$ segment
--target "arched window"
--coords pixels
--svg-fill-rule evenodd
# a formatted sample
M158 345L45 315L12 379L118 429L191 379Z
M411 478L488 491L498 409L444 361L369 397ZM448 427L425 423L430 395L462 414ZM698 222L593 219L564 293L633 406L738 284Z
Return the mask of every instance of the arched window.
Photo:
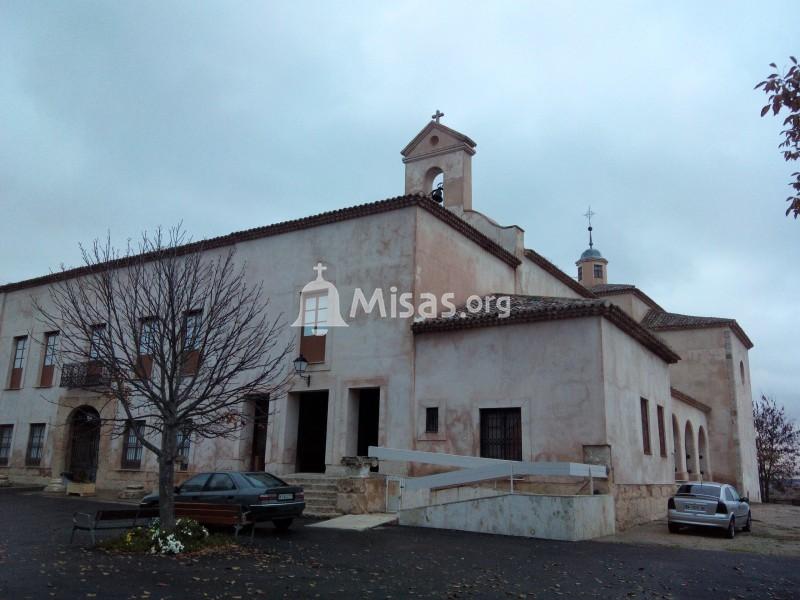
M696 448L694 436L694 430L690 422L687 420L685 427L685 433L684 440L686 456L686 464L688 476L690 480L696 479L698 470Z
M677 418L672 414L673 451L674 459L674 468L677 479L679 473L681 478L683 477L684 466L683 452L681 444L680 429Z
M745 383L745 370L744 366L743 361L740 360L740 365L739 363L740 371L740 379L742 384L744 385Z
M706 436L704 428L701 425L698 430L698 453L700 474L703 479L710 479L711 475L710 475L708 451Z

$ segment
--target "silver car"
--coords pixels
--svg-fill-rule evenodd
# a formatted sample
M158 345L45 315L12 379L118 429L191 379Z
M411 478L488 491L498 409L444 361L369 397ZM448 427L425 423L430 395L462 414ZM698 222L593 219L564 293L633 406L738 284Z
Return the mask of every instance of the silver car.
M679 533L681 526L697 526L718 528L725 530L727 538L733 539L737 528L747 532L751 531L751 512L748 498L740 498L735 488L731 485L709 482L681 484L675 496L668 500L668 528L671 533Z

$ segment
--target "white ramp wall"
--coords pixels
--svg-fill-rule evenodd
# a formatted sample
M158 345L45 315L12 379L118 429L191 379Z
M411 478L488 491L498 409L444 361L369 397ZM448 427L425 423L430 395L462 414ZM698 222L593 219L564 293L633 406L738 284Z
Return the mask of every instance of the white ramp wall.
M564 496L513 494L506 494L497 496L464 500L435 505L401 510L398 516L400 525L425 527L548 539L574 541L590 539L615 533L615 516L613 499L610 495Z

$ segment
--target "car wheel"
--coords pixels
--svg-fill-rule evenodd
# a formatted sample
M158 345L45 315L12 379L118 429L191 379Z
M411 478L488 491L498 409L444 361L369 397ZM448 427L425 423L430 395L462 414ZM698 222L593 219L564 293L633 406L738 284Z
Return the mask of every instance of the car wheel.
M679 533L680 531L680 527L678 524L672 523L668 523L668 529L670 533L675 534Z
M287 519L277 519L273 521L273 523L277 531L287 531L291 525L294 519L289 518Z
M752 531L751 530L751 523L752 521L750 512L748 512L747 518L743 531L748 532Z
M731 517L726 533L726 537L729 539L733 539L735 536L735 517Z

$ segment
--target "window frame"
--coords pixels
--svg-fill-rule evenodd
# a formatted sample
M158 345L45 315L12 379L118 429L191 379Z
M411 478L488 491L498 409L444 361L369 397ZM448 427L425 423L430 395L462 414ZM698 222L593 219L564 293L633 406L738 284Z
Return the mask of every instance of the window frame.
M196 309L185 312L183 319L183 325L182 358L181 372L182 376L192 376L198 373L201 357L198 343L202 326L202 317L203 313L202 309Z
M45 447L46 423L31 423L29 427L29 433L25 461L26 466L41 466Z
M640 402L641 422L643 442L643 451L645 455L652 455L651 435L650 428L649 400L643 397L640 397Z
M51 331L45 333L44 346L42 360L42 364L39 381L39 387L52 387L53 383L53 376L56 364L57 347L60 334L60 331Z
M144 445L134 431L134 427L140 430L140 434L144 436L144 429L146 425L146 420L136 420L131 423L127 423L125 427L121 460L121 469L128 470L140 470L142 463L144 452ZM127 458L133 449L133 459Z
M22 335L13 337L13 349L11 359L11 365L10 376L8 382L8 389L22 389L24 382L24 375L28 335Z
M659 438L659 448L661 457L667 457L667 445L664 415L664 406L657 404L657 423Z
M522 420L521 407L493 407L493 408L479 408L479 435L480 457L502 459L522 461ZM494 426L503 429L500 442L485 434L490 426L489 419L502 415L502 423ZM496 448L500 449L499 456L491 455ZM509 428L513 430L509 436Z
M301 295L301 305L302 323L300 329L300 352L309 364L326 363L327 339L330 332L328 316L330 309L328 292L327 290ZM324 299L324 306L321 306L321 299ZM309 315L312 316L309 322ZM309 303L314 303L310 307Z
M425 433L432 433L434 434L439 433L439 406L432 406L430 407L426 407L425 412Z
M603 265L601 264L594 264L593 267L593 275L595 279L599 279L603 278Z
M12 424L2 424L0 427L0 466L8 466L10 462L12 448L14 425Z
M90 362L96 362L100 357L100 353L98 349L103 339L104 333L105 335L107 325L104 323L100 324L91 325L91 329L89 343L89 351L88 356Z

